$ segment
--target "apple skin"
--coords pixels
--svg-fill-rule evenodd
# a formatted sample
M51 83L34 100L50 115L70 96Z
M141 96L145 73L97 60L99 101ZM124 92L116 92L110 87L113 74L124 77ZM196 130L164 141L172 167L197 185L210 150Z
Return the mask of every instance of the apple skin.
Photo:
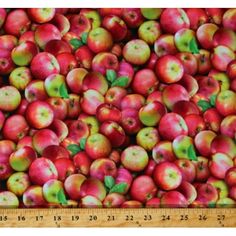
M70 29L70 23L66 16L64 16L64 15L57 12L55 13L57 14L55 14L50 22L57 27L63 37Z
M44 148L44 149L42 153L42 156L52 161L53 162L58 159L61 158L68 158L69 160L69 153L64 147L56 145L51 145ZM53 155L50 154L53 153Z
M164 10L163 11L160 18L160 23L164 31L171 34L174 34L179 30L183 28L189 28L190 26L190 21L186 13L183 9L173 8L168 8Z
M119 123L121 122L121 111L113 105L112 104L108 104L104 103L105 104L101 104L97 109L96 116L99 122L111 121Z
M236 130L236 116L234 115L230 115L228 116L227 116L221 121L220 126L220 130L221 134L225 135L231 138L235 138L234 137Z
M160 139L159 134L157 129L153 127L145 127L140 130L136 136L136 141L138 145L142 147L146 150L148 151L152 151L152 150L157 143L159 143Z
M122 167L119 167L117 171L117 175L115 181L116 184L122 183L126 183L127 186L124 192L125 195L129 190L133 180L133 177L130 171L127 169L121 166Z
M5 116L3 112L1 110L0 113L0 132L4 124L5 120Z
M45 23L50 21L55 16L56 10L55 8L29 8L28 10L27 8L27 13L32 20L37 23Z
M44 81L40 80L32 80L26 87L24 93L25 97L28 102L36 101L37 100L42 101L47 99L48 97L44 84Z
M211 22L217 24L217 25L221 24L223 19L222 20L223 16L225 10L220 8L205 8L205 10L209 18L210 20L211 18Z
M230 189L229 194L230 197L236 201L236 186L232 186Z
M92 28L94 29L100 27L100 26L102 22L101 23L101 18L98 12L94 9L81 9L80 14L85 16L88 20L89 19L90 22L92 22Z
M0 192L0 209L13 208L18 208L19 206L19 201L16 195L13 193L9 191L4 191Z
M58 62L60 69L60 73L63 75L67 75L69 71L70 71L75 68L77 68L78 64L77 66L77 61L74 55L70 54L72 53L64 52L66 53L61 53L56 56L56 58Z
M7 187L8 191L12 192L13 193L17 196L21 197L23 194L27 189L30 185L29 175L23 172L15 172L8 178L7 183Z
M207 74L212 68L211 58L211 54L210 51L208 51L204 49L200 49L199 52L199 54L195 55L198 61L198 73L201 74Z
M230 187L234 186L236 182L235 183L236 179L236 168L235 166L230 168L229 168L226 173L225 176L225 181L229 187Z
M16 9L10 12L9 12L6 18L4 25L4 29L6 33L6 34L13 35L18 37L23 33L27 31L28 31L29 28L31 23L29 18L28 17L26 12L22 9ZM17 22L16 20L17 18Z
M37 208L46 206L46 202L43 196L43 190L41 186L33 185L32 184L23 194L23 198L22 196L24 206L28 208Z
M35 43L34 32L35 31L30 30L28 31L27 31L20 35L18 43L21 44L21 43L29 41Z
M76 200L80 199L81 195L80 194L80 189L82 184L86 179L86 177L84 175L80 174L73 174L69 176L65 179L64 186L65 190L68 195L70 199L75 200Z
M68 109L66 101L64 99L57 97L50 97L52 98L48 98L46 101L51 107L53 111L54 117L54 119L58 119L63 120L67 117Z
M233 82L236 78L236 60L232 60L234 61L231 61L227 67L227 74L231 80L234 80L230 82L233 83ZM236 90L234 89L233 89L234 91Z
M105 199L106 195L106 190L104 185L100 180L92 178L89 178L85 180L80 187L80 193L81 197L86 197L84 196L90 195L95 197L101 201L103 201Z
M228 9L228 10L224 12L223 17L223 26L226 28L233 29L231 30L236 30L236 26L235 21L236 17L236 13L235 9Z
M193 203L197 197L197 193L196 189L192 184L187 181L182 181L181 185L179 186L177 190L184 195L189 204Z
M228 197L224 198L222 198L217 201L216 204L216 208L234 208L236 204L236 202L232 199Z
M71 119L71 118L73 119L74 117L74 119L78 117L78 116L81 111L80 101L81 97L79 95L75 94L69 94L69 98L63 100L65 100L66 101L68 109L68 112L67 117Z
M0 107L1 111L12 111L16 109L17 109L20 104L21 100L21 96L19 92L15 87L11 86L4 86L0 88Z
M37 159L33 161L29 169L29 175L30 179L34 184L42 186L43 185L49 180L52 179L57 179L58 177L58 173L54 164L53 163L53 162L46 158L42 157L41 158L37 158Z
M58 174L58 178L59 180L64 182L67 177L75 173L75 167L73 161L67 158L59 158L54 161L54 164L57 170Z
M49 53L56 57L58 55L62 53L71 53L71 51L72 51L70 46L67 42L62 40L54 39L55 40L50 40L45 46L45 47L44 51Z
M59 142L61 142L67 137L69 132L68 129L67 125L61 120L59 119L54 119L52 123L49 127L49 129L50 129L57 135Z
M5 139L7 139L17 142L22 138L27 135L29 131L29 127L24 117L24 116L15 114L17 115L13 115L6 119L2 130L2 133Z
M125 197L122 195L118 193L109 193L105 198L103 201L103 207L108 208L119 208L125 201Z
M208 166L209 162L207 158L206 157L198 156L198 160L193 162L196 168L196 174L195 181L205 182L210 176L210 171Z
M145 205L145 208L160 208L160 198L155 197L153 198L148 200Z
M122 98L121 103L121 109L122 111L129 108L138 110L143 106L144 106L145 102L145 100L144 96L141 96L143 95L132 93L134 94L128 94Z
M91 50L95 53L103 52L105 51L109 51L111 48L113 44L113 41L111 33L105 29L100 27L93 29L89 32L87 42L87 44L90 50Z
M121 208L142 208L143 207L141 202L134 200L126 200L121 206Z
M222 198L226 198L229 194L229 188L226 183L225 180L220 180L216 178L212 177L210 177L209 179L208 177L207 183L211 184L212 185L217 189L219 196L220 200Z
M188 128L183 118L179 115L175 113L171 112L164 115L161 119L159 123L159 128L158 126L159 133L161 136L163 138L169 141L173 141L177 136L182 135L187 135L188 133ZM164 127L169 127L169 129L168 130Z
M11 154L9 158L9 162L12 168L16 171L24 171L28 170L28 169L33 161L37 158L37 154L34 150L34 149L28 146L26 146L21 148L20 148L16 151Z
M178 82L183 76L184 72L184 68L180 60L174 56L170 55L165 55L158 59L155 67L155 71L159 79L163 82L168 84Z
M99 129L100 125L98 121L95 117L95 116L88 115L84 113L81 113L78 118L80 120L84 122L89 126L89 130L90 134L94 134L99 132Z
M164 193L162 197L161 198L160 203L162 208L187 208L188 206L188 202L184 195L177 191L170 191L165 193Z
M0 180L6 180L12 175L13 171L13 170L10 165L9 161L9 157L10 156L6 155L0 153Z
M7 13L5 9L3 8L1 8L0 11L0 29L4 23L5 19L6 19Z
M105 96L105 103L114 105L115 106L119 109L121 108L121 104L122 98L126 96L127 95L127 91L123 88L114 86L114 87L109 88L106 93Z
M89 195L86 196L82 198L81 199L80 206L83 208L102 208L102 206L103 206L101 201L97 198L93 196Z
M159 164L158 164L155 169L153 174L153 178L158 187L159 187L164 190L173 190L177 188L178 188L181 183L182 179L182 175L180 169L173 163L168 162L164 162Z
M221 120L222 122L222 117L217 110L218 109L212 108L208 109L208 110L204 112L203 117L205 123L207 128L215 132L218 132L220 128Z
M209 169L212 175L217 178L220 179L225 179L226 172L232 167L233 167L233 162L231 158L227 155L222 153L214 153L216 154L212 155L211 159L209 162Z
M80 151L82 152L77 153L73 158L74 165L76 168L78 172L79 173L84 174L82 175L88 176L90 168L92 162L88 155L87 155L85 151Z
M123 56L127 62L128 62L135 65L141 65L145 64L148 60L150 56L150 49L147 43L144 41L140 39L134 39L130 41L123 47L123 53L122 51Z
M144 20L144 19L139 8L126 8L122 9L122 17L125 22L129 28L136 28L140 26Z
M94 160L91 165L90 168L90 177L98 179L101 181L104 181L105 176L112 176L114 179L117 175L117 169L114 161L113 161L109 159L103 158L99 158L101 159Z
M198 8L199 9L193 8L190 8L186 9L186 14L187 14L190 21L190 28L194 30L196 30L202 25L208 22L208 16L205 11L204 9Z
M94 56L93 52L91 51L87 45L84 45L82 46L75 51L75 56L78 63L78 66L82 67L80 68L90 69L92 65L92 60Z
M107 137L99 133L95 134L93 134L88 137L85 144L85 150L86 152L92 159L105 158L110 154L111 150L111 144Z
M32 101L28 106L26 112L26 119L31 126L35 128L40 129L48 127L52 122L54 117L54 114L52 109L48 103L41 101Z
M132 199L137 200L143 203L152 198L156 195L157 191L157 188L152 178L146 175L140 175L134 180L131 186L130 193Z
M124 76L128 78L129 78L129 80L126 86L124 87L127 88L129 86L132 81L135 72L133 66L129 63L124 60L120 62L119 65L119 69L117 73L118 77L120 77Z
M141 12L144 18L145 17L146 19L153 20L159 19L161 14L163 10L162 8L141 8Z

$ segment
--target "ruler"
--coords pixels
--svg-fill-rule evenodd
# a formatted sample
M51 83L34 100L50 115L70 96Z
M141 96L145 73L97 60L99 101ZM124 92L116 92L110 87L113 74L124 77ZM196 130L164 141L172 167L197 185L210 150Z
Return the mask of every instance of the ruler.
M236 208L206 209L201 208L187 209L148 209L146 208L140 209L84 209L72 208L68 209L60 209L0 209L0 227L236 227Z

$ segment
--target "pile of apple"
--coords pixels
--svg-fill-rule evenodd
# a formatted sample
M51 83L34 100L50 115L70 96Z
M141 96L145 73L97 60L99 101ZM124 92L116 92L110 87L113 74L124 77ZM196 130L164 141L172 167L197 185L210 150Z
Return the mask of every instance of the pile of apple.
M34 8L30 9L0 9L0 208L59 207L236 207L236 9L193 9L148 9L129 8L123 9L71 9Z

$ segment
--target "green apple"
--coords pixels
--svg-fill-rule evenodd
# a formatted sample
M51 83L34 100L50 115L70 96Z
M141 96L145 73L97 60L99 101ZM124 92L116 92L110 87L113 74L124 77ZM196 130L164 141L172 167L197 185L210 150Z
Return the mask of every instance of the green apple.
M218 81L220 85L220 91L224 91L229 89L230 87L230 80L226 73L215 70L213 70L209 72L208 76Z
M159 18L163 10L162 8L141 8L141 12L143 16L147 19L151 20L155 20Z
M16 195L13 193L9 191L2 191L4 192L0 192L0 209L5 208L18 208L19 204L19 201Z
M227 185L224 180L220 180L215 178L209 178L207 182L208 183L209 183L216 188L219 194L219 197L220 199L225 198L228 196L229 192L228 186Z
M227 198L222 198L217 201L216 203L216 207L219 208L235 208L236 204L236 203L233 199L226 197Z
M101 18L99 14L96 10L90 9L82 9L80 12L80 14L84 15L84 16L90 20L92 24L92 28L94 29L100 27L101 23Z
M53 97L61 97L61 93L60 90L61 86L65 85L65 77L63 75L57 74L53 74L49 76L48 76L45 81L44 83L46 91L48 95L48 96Z

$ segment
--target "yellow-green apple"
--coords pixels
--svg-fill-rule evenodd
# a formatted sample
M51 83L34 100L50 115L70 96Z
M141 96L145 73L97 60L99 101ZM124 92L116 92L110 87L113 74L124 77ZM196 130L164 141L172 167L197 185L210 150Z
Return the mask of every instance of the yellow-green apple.
M16 171L27 171L33 161L37 158L37 154L34 149L28 146L27 146L20 148L16 151L11 154L9 158L9 162L11 167Z
M54 117L54 119L64 120L67 117L68 109L66 101L62 98L58 97L51 97L46 100L46 101L51 107L53 111Z
M149 157L145 149L144 149L140 146L136 145L132 145L125 149L123 151L121 155L121 162L123 166L129 170L134 171L142 171L147 166Z
M143 40L147 43L151 45L153 45L156 40L158 39L161 34L161 30L160 25L157 21L151 20L150 21L146 21L141 24L138 30L138 34L139 38Z
M235 59L235 55L233 50L232 50L228 47L223 45L219 45L219 46L214 47L213 51L211 55L211 62L214 68L220 71L226 71L227 67L231 61Z
M89 69L91 68L92 64L92 60L94 56L93 52L91 51L87 45L84 45L80 47L75 51L75 56L78 63L78 66L82 68Z
M51 54L46 52L40 52L35 56L31 62L30 68L33 75L35 79L44 80L45 80L49 75L57 73L56 74L60 73L60 67L58 63L56 58Z
M112 176L114 179L117 175L117 168L115 162L109 159L105 158L99 158L101 159L94 160L91 165L90 168L90 177L92 177L99 180L104 181L105 176Z
M80 174L73 174L69 176L65 179L64 186L65 190L68 195L70 199L75 200L79 200L81 196L80 193L81 186L82 184L86 179L86 177L84 175Z
M91 50L95 53L97 53L110 50L113 44L113 41L111 33L105 29L101 27L100 27L92 29L90 32L89 32L87 40L87 44L90 50Z
M179 115L175 113L171 112L164 115L161 119L158 127L159 133L163 139L165 139L169 141L173 141L177 136L182 135L187 135L188 133L188 128L183 118Z
M227 198L222 198L217 201L216 204L216 208L234 208L236 205L236 200L235 202L232 198L226 197Z
M90 134L94 134L99 132L99 129L100 125L96 117L95 116L91 116L84 113L82 113L80 114L78 119L81 120L86 123L89 127Z
M51 160L53 163L56 159L63 158L70 158L69 153L64 147L56 145L51 145L47 147L43 150L42 155L44 157ZM50 154L54 153L53 154L53 155Z
M128 62L135 65L141 65L145 64L148 60L150 56L150 49L147 43L144 41L140 39L134 39L125 44L125 45L123 48L123 53L122 51L123 56L127 62Z
M45 47L44 51L49 53L55 56L55 58L58 54L65 53L71 53L71 50L72 52L70 45L65 41L56 39L54 40L50 40L45 46Z
M121 110L129 109L133 109L138 110L145 104L145 100L144 96L140 95L142 94L137 94L133 93L132 94L128 94L123 97L121 101Z
M106 158L110 154L111 150L111 144L108 138L105 136L99 133L95 134L93 134L88 137L85 144L85 150L88 155L93 159Z
M210 23L206 23L197 28L196 35L197 39L200 44L202 48L207 49L212 49L213 47L213 37L215 33L218 29L219 28L216 24Z
M131 186L130 193L132 199L137 200L144 203L155 196L157 192L157 188L153 180L150 176L145 175L141 175L134 179L134 180Z
M70 53L66 52L62 53L61 53L56 56L56 58L58 62L60 69L60 73L63 75L67 75L69 71L70 72L73 69L78 67L78 64L76 59L74 55Z
M47 23L38 26L35 31L35 40L37 44L42 50L44 49L46 44L51 40L55 40L56 39L60 40L61 39L61 35L60 32L57 27L52 24Z
M206 127L211 130L215 132L218 132L219 131L222 119L222 117L219 113L216 108L211 108L207 110L203 113L203 117Z
M229 193L229 189L225 181L226 180L221 180L217 178L211 177L209 179L208 177L207 183L211 184L212 185L217 189L219 196L220 200L221 198L225 198L227 197Z
M121 166L120 166L117 171L117 176L115 180L116 185L117 184L124 183L126 184L126 189L124 190L124 194L128 192L132 183L133 179L133 177L130 171L127 169Z
M160 208L160 198L155 197L151 199L150 198L147 202L146 200L145 208Z
M141 202L134 200L126 200L121 206L121 208L142 208L143 207Z
M37 100L41 100L42 101L47 99L48 97L44 84L44 81L40 80L32 80L26 87L24 93L25 97L28 102L32 102Z
M30 185L30 180L28 174L23 172L15 172L8 178L7 183L7 187L8 191L12 192L13 193L17 196L22 196L23 194L27 189Z
M228 10L224 12L223 17L223 25L226 29L227 28L231 29L235 31L236 29L235 18L236 20L236 11L233 7L231 10L231 8L229 9Z
M77 118L80 112L81 112L80 101L80 96L76 94L69 94L69 98L65 99L65 100L67 104L68 110L67 117L70 118Z
M60 88L60 87L64 85L65 87L65 77L63 75L59 74L51 74L45 79L44 83L45 89L49 97L61 97Z
M193 161L194 164L196 168L196 176L195 181L204 182L206 182L209 177L210 177L210 173L208 165L209 162L207 158L206 157L198 156L196 161Z
M57 136L59 140L59 142L61 142L67 137L69 132L68 129L67 125L62 120L58 119L54 119L50 126L49 125L49 129L51 129Z
M186 13L190 21L190 27L192 30L196 30L202 25L208 22L208 16L205 11L204 9L200 8L188 8L187 10L186 8Z
M199 154L206 157L209 157L211 153L211 144L213 140L216 136L216 133L210 130L202 130L204 131L200 131L194 138L194 144Z
M182 179L182 175L180 170L176 164L169 162L162 162L164 163L157 164L154 171L153 176L153 178L158 187L159 187L164 190L172 190L178 188L181 183Z
M20 104L21 100L21 95L20 93L15 87L11 86L2 86L0 89L0 109L3 111L7 111L7 112L15 110Z
M160 200L160 204L162 208L187 208L189 203L188 202L184 195L178 191L169 191L165 193L164 193Z
M123 88L122 87L118 87L114 86L114 87L109 88L106 93L105 96L105 103L111 104L117 107L118 108L122 107L121 106L121 102L122 98L126 96L127 95L127 91Z
M66 78L66 82L68 86L71 91L72 92L78 94L82 92L83 91L82 88L83 81L85 77L88 72L86 69L82 68L74 68L76 69L72 69L67 75Z
M102 208L102 206L103 206L101 201L97 198L91 195L88 195L82 198L81 199L80 206L83 208Z
M90 72L85 75L82 81L82 91L85 92L90 89L96 90L97 91L103 95L107 92L108 88L108 84L104 76L99 72L98 72L92 71L94 72Z
M24 91L22 90L26 90L25 89L32 79L32 76L29 68L25 67L16 67L11 73L9 77L9 83L12 87L13 86L19 90Z
M84 181L83 182L80 187L80 193L81 197L86 197L84 196L90 195L95 197L101 201L103 201L105 199L106 195L106 190L104 185L100 180L93 178L89 178Z
M89 20L92 24L92 27L93 29L99 27L101 24L101 18L99 14L99 12L94 9L87 9L83 8L85 9L81 9L80 14L85 16L85 17L89 19Z
M136 28L138 27L143 23L144 19L141 13L141 12L140 8L123 8L122 11L122 17L125 22L129 28Z
M197 197L197 192L195 188L192 184L187 181L185 181L183 180L181 184L178 188L177 190L185 196L183 197L185 197L189 204L193 203Z
M163 82L168 84L178 82L183 76L184 72L184 68L181 62L177 57L170 55L165 55L158 59L155 67L155 71L159 79Z
M17 142L22 138L28 134L29 130L29 126L27 123L25 118L21 115L15 114L16 115L9 116L5 121L2 131L3 137L6 139L13 140L11 141Z
M58 193L62 191L64 194L63 184L64 183L60 181L55 179L51 179L44 183L43 188L43 196L48 203L53 203L57 204L60 203L60 200L58 196Z
M178 51L175 45L174 40L174 36L170 34L163 34L155 41L154 46L154 50L158 58L165 55L173 55L177 53Z
M7 34L17 36L17 37L28 30L30 26L31 22L25 10L21 9L17 9L10 11L7 16L4 25L4 30L6 33Z
M235 166L231 168L226 172L225 176L224 180L225 178L225 181L229 187L231 187L235 185L236 181L236 168Z
M103 201L103 207L108 208L119 208L125 201L125 197L122 195L118 193L109 193L105 198Z
M197 57L198 63L198 73L201 74L207 74L212 68L211 58L211 54L210 51L208 51L204 49L200 49L198 54L195 55L196 59Z
M54 8L29 8L28 10L27 8L27 13L31 20L32 19L34 22L39 23L45 23L50 21L54 16L56 12L56 9Z
M115 15L108 15L104 17L102 21L102 26L108 30L111 34L115 42L123 40L126 36L127 32L127 27L125 22L119 16Z
M198 63L197 59L192 53L188 52L181 52L175 55L180 61L181 61L184 68L184 73L188 75L195 75L197 73L198 67Z
M16 195L13 193L9 191L4 191L0 192L0 209L2 208L6 209L4 208L18 208L19 206L19 201Z
M201 117L200 115L194 114L189 114L184 117L184 119L188 128L188 135L191 137L195 137L197 133L198 133L206 128L207 124L206 120Z
M13 170L10 165L9 161L9 157L10 156L6 155L0 153L0 180L7 180L11 175L13 171Z
M32 42L27 41L22 43L16 47L11 51L11 56L14 63L19 66L25 66L29 65L33 58L38 52L39 51L36 45Z
M58 179L64 182L67 177L75 173L75 167L73 161L67 158L59 158L54 161L54 164L57 170L58 174Z
M163 10L162 8L141 8L141 12L142 14L146 19L153 20L159 19L160 16Z
M83 97L81 98L80 103L82 110L86 113L90 115L95 115L97 110L98 106L104 103L104 96L98 91L93 89L89 89L83 93Z
M145 127L140 130L136 136L136 141L138 145L142 147L146 150L148 151L152 151L152 150L157 143L159 143L160 139L157 128L152 127Z
M26 112L26 119L31 126L37 129L40 129L48 127L52 122L54 118L54 114L52 109L50 105L47 103L43 101L32 101L28 106Z
M166 8L162 13L160 19L161 26L163 30L164 31L171 34L174 34L179 30L183 28L189 28L190 26L190 21L186 13L183 9L177 8Z
M114 121L109 120L102 123L99 129L99 132L104 135L110 140L112 147L118 147L122 145L125 141L126 134L125 134L124 130L118 123Z
M86 153L85 151L80 151L80 152L76 154L73 158L74 165L76 168L78 172L79 173L84 174L82 175L88 176L91 164L92 163L90 158L89 157Z

